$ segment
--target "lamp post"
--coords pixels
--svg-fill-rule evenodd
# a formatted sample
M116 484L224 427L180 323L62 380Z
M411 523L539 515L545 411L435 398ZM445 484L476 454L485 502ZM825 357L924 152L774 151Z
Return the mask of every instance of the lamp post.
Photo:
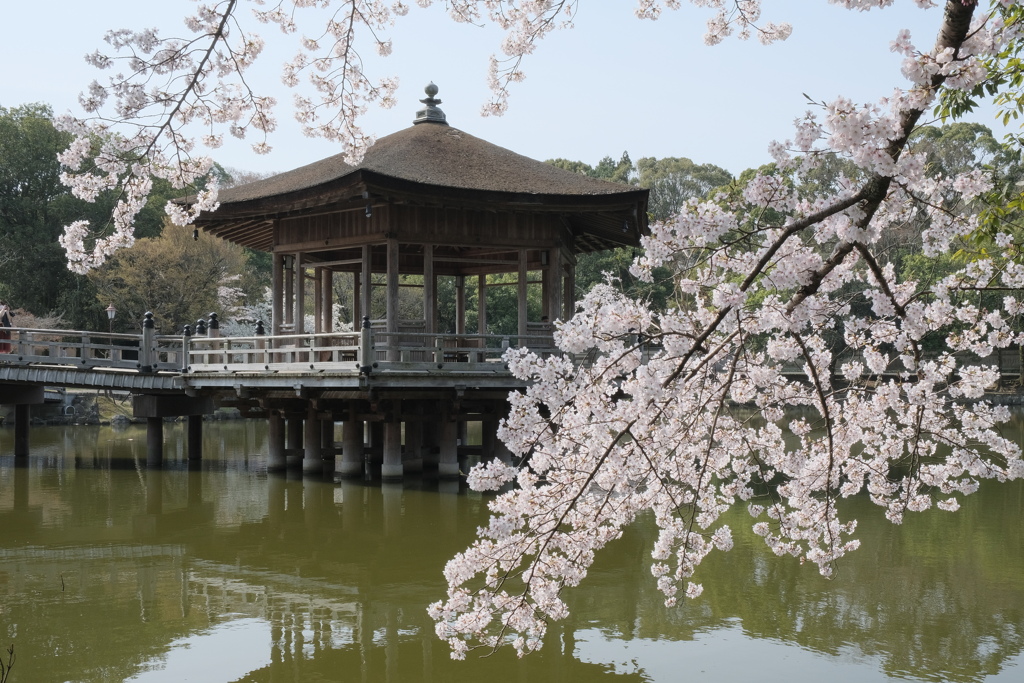
M112 328L113 322L116 316L116 309L112 303L105 309L108 319L108 332L112 335Z

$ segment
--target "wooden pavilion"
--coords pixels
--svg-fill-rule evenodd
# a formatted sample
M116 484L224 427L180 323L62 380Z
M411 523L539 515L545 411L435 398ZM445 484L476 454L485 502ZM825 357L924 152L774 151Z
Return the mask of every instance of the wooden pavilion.
M574 309L575 270L578 254L637 244L647 229L648 190L599 180L524 157L448 125L432 83L412 126L376 141L359 165L348 165L341 154L267 179L221 191L219 209L196 220L196 227L210 234L273 255L272 319L269 333L276 335L330 332L339 328L334 313L341 304L352 324L370 317L372 328L393 339L438 334L452 335L452 346L464 347L471 332L478 338L488 332L487 299L488 276L501 275L501 285L517 287L517 325L504 340L514 346L551 333L551 321L570 317ZM447 293L454 287L454 313L439 330L439 279L447 277ZM399 312L399 291L406 287L422 288L422 310ZM475 330L467 330L466 289L474 282L478 290ZM335 301L335 285L341 277L351 278L351 301ZM528 315L528 286L541 287L541 308ZM385 289L384 306L373 307L373 288ZM304 329L310 312L314 329ZM368 414L365 407L344 414Z
M541 272L542 319L568 318L574 309L574 274L577 254L637 244L647 225L647 190L590 178L515 154L448 125L431 84L413 126L376 141L358 166L347 165L341 154L264 180L222 191L219 211L201 216L196 226L214 236L273 254L273 334L332 331L333 278L340 273L354 273L353 301L343 302L355 322L370 314L374 275L383 276L386 289L386 312L374 321L389 332L466 333L465 279L474 275L482 294L488 274L518 273L518 336L528 336L531 327L526 308L527 273ZM438 330L437 277L454 275L458 301L455 330ZM399 290L406 275L422 276L422 318L400 319L398 313ZM486 296L478 296L478 334L487 333ZM312 310L315 330L303 330L305 312Z

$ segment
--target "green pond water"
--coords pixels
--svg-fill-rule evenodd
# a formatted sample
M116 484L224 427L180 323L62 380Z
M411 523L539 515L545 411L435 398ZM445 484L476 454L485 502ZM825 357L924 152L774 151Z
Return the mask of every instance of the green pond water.
M601 557L586 583L568 596L573 617L551 629L544 650L518 661L510 651L454 663L424 612L427 604L445 595L441 569L449 557L466 546L487 516L487 498L436 480L411 480L403 485L323 481L265 473L266 433L261 422L206 423L202 468L190 471L184 456L184 427L167 425L164 470L146 471L145 428L34 428L28 465L14 463L12 429L0 429L0 650L13 643L17 659L9 683L88 681L182 682L455 681L485 683L567 681L777 681L828 680L832 683L896 680L1024 682L1024 485L987 484L957 512L911 515L901 527L892 526L863 498L847 502L847 510L860 517L861 548L843 561L833 581L823 580L813 567L774 557L751 532L745 511L735 511L735 550L710 556L701 571L704 595L675 609L665 609L646 567L655 530L639 523ZM1022 441L1020 419L1006 431Z

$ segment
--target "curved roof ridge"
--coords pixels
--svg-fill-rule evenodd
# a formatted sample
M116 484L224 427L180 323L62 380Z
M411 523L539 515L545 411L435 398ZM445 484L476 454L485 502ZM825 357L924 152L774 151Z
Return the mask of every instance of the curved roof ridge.
M467 190L560 196L610 195L640 191L638 187L596 179L529 158L483 140L451 126L420 125L407 128L380 139L368 150L362 162L355 167L345 163L341 153L275 176L221 191L220 200L222 205L267 198L321 186L362 170L416 183Z

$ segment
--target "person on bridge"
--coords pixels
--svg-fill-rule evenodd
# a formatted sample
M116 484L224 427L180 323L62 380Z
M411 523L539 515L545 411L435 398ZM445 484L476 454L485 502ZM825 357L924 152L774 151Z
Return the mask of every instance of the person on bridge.
M13 313L5 303L0 303L0 353L10 353L11 349L11 344L7 341L12 337L9 328L13 327L12 323Z

